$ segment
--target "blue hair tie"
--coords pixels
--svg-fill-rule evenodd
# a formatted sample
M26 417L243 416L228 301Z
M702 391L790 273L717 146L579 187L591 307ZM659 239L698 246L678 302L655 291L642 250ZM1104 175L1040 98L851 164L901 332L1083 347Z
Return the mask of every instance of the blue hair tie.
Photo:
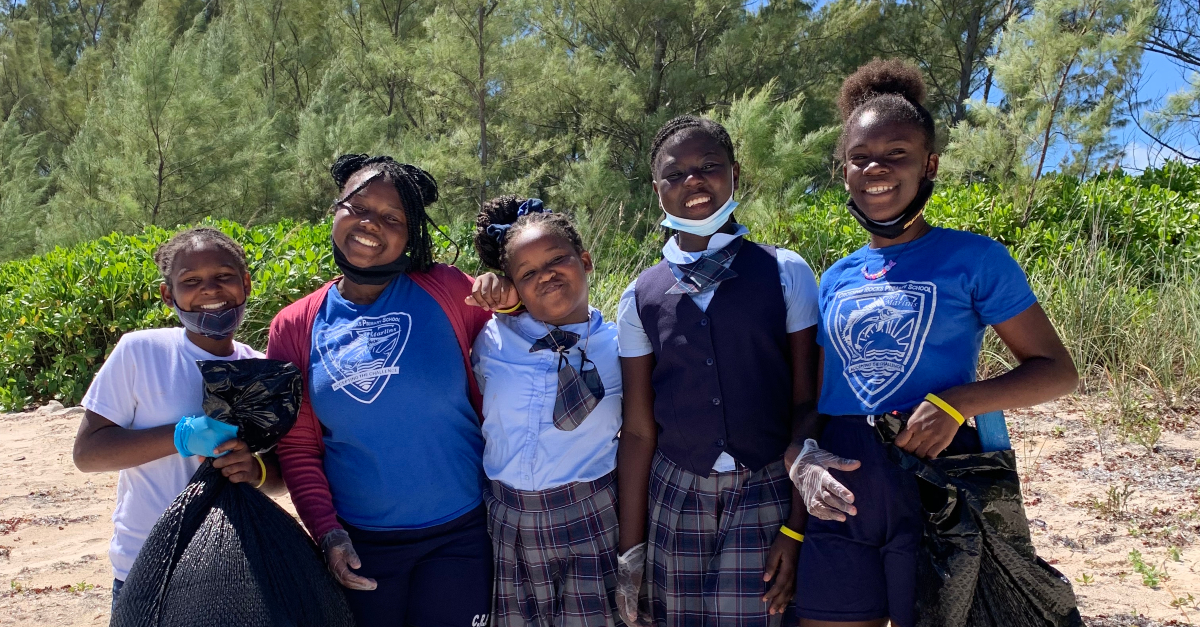
M517 219L526 215L538 213L553 213L550 209L545 208L543 203L540 199L534 198L530 198L521 204L517 211ZM496 240L500 245L504 245L509 230L514 224L492 224L487 227L486 232L489 236Z

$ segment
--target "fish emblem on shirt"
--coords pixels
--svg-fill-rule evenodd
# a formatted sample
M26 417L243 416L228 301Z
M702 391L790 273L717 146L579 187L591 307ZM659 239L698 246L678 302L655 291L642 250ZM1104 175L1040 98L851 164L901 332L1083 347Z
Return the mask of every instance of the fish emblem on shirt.
M859 400L869 408L876 408L903 385L919 360L929 331L936 307L936 285L930 282L911 281L903 283L872 284L837 292L824 317L832 347L843 361L843 375Z
M397 363L407 343L412 326L410 314L399 312L378 316L357 318L352 323L328 327L321 331L317 341L323 364L333 383L333 391L341 390L359 402L370 404L376 399L386 386L391 376L399 373Z

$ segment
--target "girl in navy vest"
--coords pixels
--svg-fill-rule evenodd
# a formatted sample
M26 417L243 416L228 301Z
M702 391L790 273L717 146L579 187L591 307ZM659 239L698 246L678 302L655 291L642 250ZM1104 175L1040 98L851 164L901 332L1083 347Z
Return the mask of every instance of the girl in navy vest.
M818 337L823 361L817 423L825 423L821 436L789 449L790 472L810 513L797 579L796 606L804 626L891 624L904 627L914 625L916 556L923 525L916 480L890 461L866 416L896 411L913 413L894 444L919 457L934 457L949 446L978 451L979 441L972 428L960 429L964 416L1038 404L1070 392L1078 382L1074 365L1026 281L1025 275L1002 244L980 235L930 226L921 215L938 169L933 118L922 105L926 89L918 69L896 60L876 60L862 67L843 84L838 104L844 123L839 149L851 213L870 235L869 243L825 271L820 284L821 321ZM974 381L981 344L986 327L991 325L1021 365L993 379Z
M666 215L663 225L677 232L663 248L664 261L642 273L622 295L617 319L625 394L624 423L618 457L621 511L617 602L626 623L653 621L659 627L710 624L749 626L778 624L793 594L794 572L805 508L796 504L782 459L798 418L806 414L815 394L816 287L813 272L797 254L747 241L747 229L732 219L739 168L728 132L713 121L685 115L667 122L654 139L650 157L655 192ZM638 590L644 578L649 592L649 617L638 610Z
M495 563L495 595L492 624L501 627L603 627L615 624L611 598L615 589L617 525L615 470L618 431L621 427L621 376L618 359L616 327L588 304L588 276L593 264L571 219L545 208L540 200L505 196L486 202L478 218L475 245L482 263L512 279L525 311L492 318L475 341L472 359L483 398L484 469L492 485L486 497Z

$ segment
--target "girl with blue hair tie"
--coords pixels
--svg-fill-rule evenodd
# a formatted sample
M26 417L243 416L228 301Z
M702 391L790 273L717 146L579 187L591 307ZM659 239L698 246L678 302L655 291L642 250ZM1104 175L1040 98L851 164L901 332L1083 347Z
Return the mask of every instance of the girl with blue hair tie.
M622 424L622 391L615 326L588 303L588 275L593 269L591 258L570 218L545 208L540 200L504 196L486 202L478 218L475 244L482 263L510 278L525 309L491 318L474 343L472 361L483 399L484 470L492 484L486 498L495 563L494 626L601 627L614 624L613 599L616 581L617 510L615 477L617 436Z

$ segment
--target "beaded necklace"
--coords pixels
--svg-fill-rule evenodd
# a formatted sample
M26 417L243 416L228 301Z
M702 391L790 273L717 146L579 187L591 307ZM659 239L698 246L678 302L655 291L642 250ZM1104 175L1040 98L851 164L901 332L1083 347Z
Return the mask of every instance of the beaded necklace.
M861 274L868 280L874 281L885 276L891 269L895 267L903 255L907 252L907 248L915 241L925 235L926 231L932 228L925 222L923 231L917 234L913 239L903 244L900 253L893 259L887 261L881 269L875 272L869 272L865 263L861 266Z

